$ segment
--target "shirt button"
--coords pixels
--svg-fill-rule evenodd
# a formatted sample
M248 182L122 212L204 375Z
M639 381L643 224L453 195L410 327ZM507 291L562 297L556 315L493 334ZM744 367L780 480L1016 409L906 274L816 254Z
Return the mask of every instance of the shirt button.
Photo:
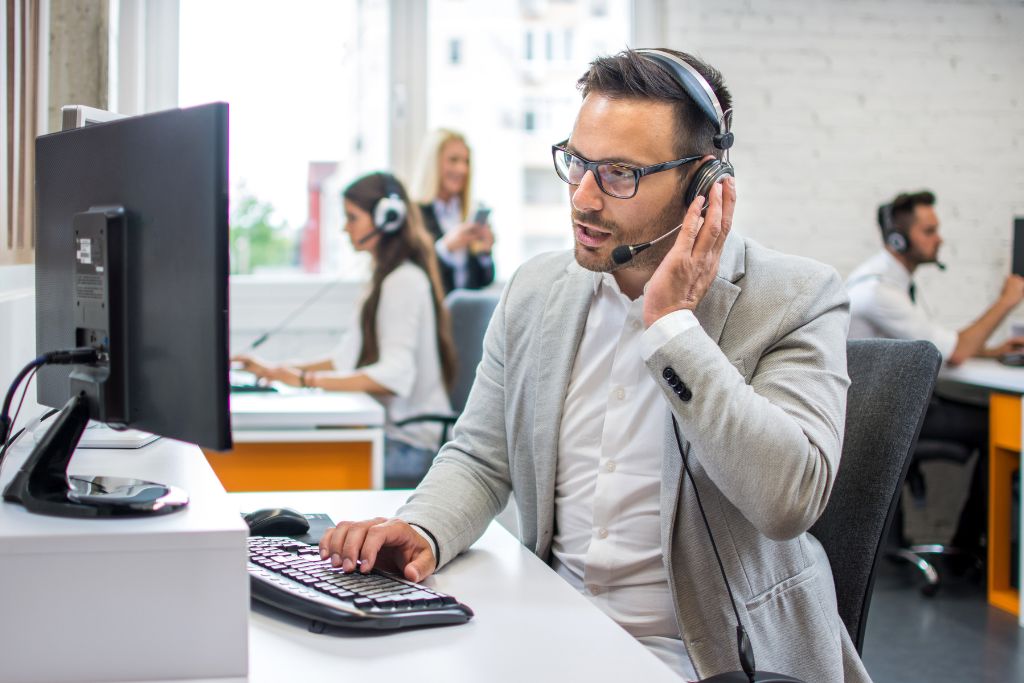
M635 330L640 330L642 327L642 322L638 320L634 320L632 324L632 328Z
M599 595L602 591L601 587L596 585L587 585L587 590L590 594L595 595Z
M597 536L601 539L606 539L608 536L608 530L605 528L599 528L597 531Z
M610 460L605 463L605 470L610 473L610 472L614 472L616 468L616 464L614 461Z
M624 388L620 387L615 390L614 394L616 399L621 400L625 398L626 393Z

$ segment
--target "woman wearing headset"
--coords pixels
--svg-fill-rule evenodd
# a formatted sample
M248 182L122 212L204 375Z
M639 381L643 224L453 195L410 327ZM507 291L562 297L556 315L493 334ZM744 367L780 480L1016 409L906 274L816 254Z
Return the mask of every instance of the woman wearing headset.
M367 251L373 256L373 273L370 283L339 346L331 357L310 361L271 365L245 354L233 359L255 375L295 386L321 388L329 391L366 391L380 400L386 408L385 485L413 486L429 468L441 436L438 423L418 422L400 427L394 424L410 416L425 414L447 414L451 412L447 389L454 379L455 353L431 240L423 226L419 210L410 203L402 185L389 173L374 173L358 179L343 191L345 228L356 251Z
M487 221L487 211L478 209L470 217L469 209L471 176L470 151L464 137L455 131L440 129L433 132L426 140L421 160L419 183L420 207L423 212L426 229L433 236L443 286L446 293L458 288L481 289L494 281L494 268L491 252L495 238Z

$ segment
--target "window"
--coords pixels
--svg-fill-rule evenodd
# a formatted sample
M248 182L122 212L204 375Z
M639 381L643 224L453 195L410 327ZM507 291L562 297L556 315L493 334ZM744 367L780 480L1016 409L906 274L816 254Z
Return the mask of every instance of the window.
M231 257L233 273L316 272L357 272L362 256L355 254L341 230L340 189L361 173L387 167L389 129L378 122L387 120L388 0L310 0L282 13L278 3L262 0L247 1L243 13L232 3L180 0L178 106L221 100L230 104Z
M523 169L523 201L529 205L558 205L564 200L566 185L553 173L550 165L542 167L528 167Z
M594 18L590 0L567 2L524 2L520 0L494 0L476 3L454 0L430 0L427 26L443 37L426 39L444 41L428 51L428 77L427 130L444 127L464 133L472 152L472 202L481 201L492 208L491 222L496 238L494 249L497 280L506 280L525 259L540 251L570 248L572 243L567 187L555 176L549 147L569 135L581 100L575 84L596 54L592 47L598 43L618 47L630 43L631 0L606 0L607 15ZM464 51L472 50L472 58L464 57L457 73L452 70L446 42L451 35L462 36Z
M284 12L274 0L248 0L240 12L236 3L180 0L178 104L184 106L215 100L231 103L231 199L234 222L233 265L237 271L258 274L317 272L357 277L367 273L364 255L354 253L342 230L340 191L360 174L409 162L397 171L415 193L415 159L423 133L442 126L464 133L472 149L474 199L491 206L498 280L507 278L536 245L571 247L571 233L563 225L568 203L551 166L550 145L569 134L580 102L575 83L601 45L620 47L630 42L631 0L605 0L597 17L593 1L557 2L432 0L420 6L427 19L414 25L425 34L425 41L394 38L391 33L407 14L390 17L391 7L407 8L413 0L308 0ZM408 83L393 85L397 65L419 45L423 51L412 56L426 73L419 93ZM408 121L397 124L396 112L404 112Z

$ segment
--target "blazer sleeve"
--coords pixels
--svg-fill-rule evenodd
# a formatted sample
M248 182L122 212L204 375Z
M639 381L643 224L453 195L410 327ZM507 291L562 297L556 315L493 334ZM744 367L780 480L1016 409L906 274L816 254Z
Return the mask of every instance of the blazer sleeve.
M651 375L663 389L690 449L689 457L697 460L715 486L760 532L775 540L792 538L807 530L825 509L838 468L845 420L846 394L849 383L846 366L846 339L849 321L848 302L840 279L833 270L816 266L800 285L781 315L765 319L768 324L779 321L770 342L762 351L749 385L718 346L700 327L691 327L658 347L646 362ZM670 367L687 390L672 389L666 376Z
M437 569L441 567L466 549L481 536L494 517L505 507L512 488L510 473L505 415L505 314L509 292L515 280L513 276L503 294L485 334L482 357L463 413L453 428L452 438L440 451L427 475L404 506L396 513L399 518L430 531L438 542Z

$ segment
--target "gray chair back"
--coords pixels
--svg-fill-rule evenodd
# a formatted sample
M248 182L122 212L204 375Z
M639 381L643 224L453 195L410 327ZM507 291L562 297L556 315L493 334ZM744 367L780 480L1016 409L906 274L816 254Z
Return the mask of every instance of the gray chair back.
M841 461L831 496L825 511L810 531L822 543L830 561L836 587L839 613L857 649L861 653L877 564L889 530L941 362L941 356L931 342L868 339L848 341L848 370L851 381L847 402L846 426Z
M482 357L484 335L500 296L500 290L453 290L446 298L445 302L450 314L457 357L457 365L455 381L450 396L453 412L459 415L463 410L475 377L476 369Z

